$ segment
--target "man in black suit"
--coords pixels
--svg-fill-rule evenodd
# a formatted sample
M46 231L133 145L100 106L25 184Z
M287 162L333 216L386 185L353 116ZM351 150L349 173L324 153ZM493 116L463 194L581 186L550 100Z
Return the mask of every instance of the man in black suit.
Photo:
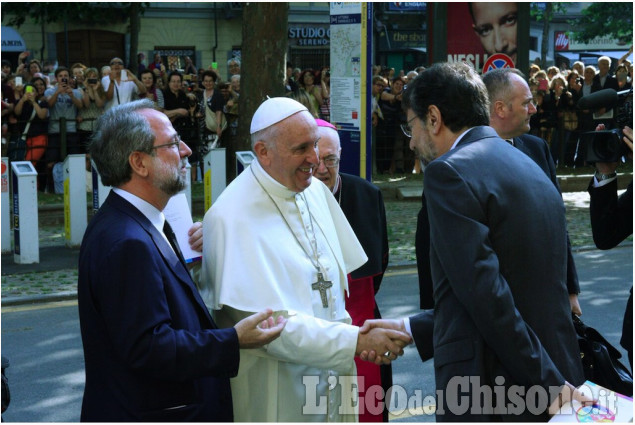
M114 188L87 228L80 251L78 289L79 318L85 359L86 381L80 420L101 422L162 421L233 421L233 413L229 378L238 374L239 349L260 347L278 337L285 323L283 319L274 324L270 310L250 316L229 329L217 329L189 274L175 238L162 212L171 197L185 187L185 165L191 151L179 138L167 117L155 109L151 100L141 100L112 108L100 118L90 151L104 183Z
M430 253L434 300L434 335L435 377L437 389L437 421L545 421L568 399L588 400L574 387L584 382L566 287L567 242L563 202L559 192L536 163L500 138L489 125L488 97L485 86L473 69L465 64L435 64L412 82L404 98L411 140L410 146L426 164L424 180L430 226ZM410 329L417 347L428 342L426 325L421 326L419 314L403 321L392 321L393 327ZM533 391L545 395L537 409L529 408ZM367 324L363 331L380 323L376 321Z
M609 74L611 63L611 58L607 56L598 57L598 74L594 76L591 90L591 94L600 90L607 89L619 90L619 85L615 76ZM615 109L600 108L594 112L594 121L595 125L604 124L607 129L611 129L615 127Z
M633 185L632 180L625 192L618 197L617 192L617 175L616 170L619 162L607 163L599 162L595 164L597 170L589 185L588 190L590 197L590 213L593 238L597 248L605 250L613 248L633 233ZM633 363L633 293L632 286L627 304L623 322L622 335L620 343L627 351L632 371ZM624 135L623 140L631 151L629 156L632 160L633 138L633 130L626 126L623 130Z
M530 117L537 112L535 107L530 89L521 72L515 69L506 68L489 71L482 78L486 86L490 103L490 119L489 124L501 138L507 141L531 158L549 178L555 187L560 191L557 179L554 161L551 156L547 142L543 139L528 134ZM416 247L420 294L420 304L422 309L433 309L432 286L432 280L430 274L429 251L429 222L427 214L425 193L422 193L422 207L418 217L415 243ZM582 315L578 299L580 290L578 278L570 242L567 235L567 286L572 313Z

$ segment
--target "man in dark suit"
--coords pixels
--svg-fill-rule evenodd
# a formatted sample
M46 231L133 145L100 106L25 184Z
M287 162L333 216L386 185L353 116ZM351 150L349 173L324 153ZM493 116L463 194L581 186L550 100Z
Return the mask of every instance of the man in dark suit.
M617 171L618 162L604 163L599 162L595 164L597 170L589 185L588 190L590 197L590 213L593 238L597 248L605 250L613 248L633 233L633 185L632 180L625 192L617 196ZM624 317L620 344L627 350L632 371L633 366L633 293L632 286ZM624 135L623 140L630 149L629 156L632 160L633 134L631 127L625 127L623 131Z
M488 97L484 84L472 68L462 63L444 64L430 67L412 82L404 98L411 135L410 146L426 164L424 179L430 225L430 252L434 299L434 336L435 378L437 389L437 421L545 421L568 399L588 400L574 387L584 382L566 287L566 268L567 248L564 209L560 193L535 162L501 139L489 125ZM416 345L427 342L426 330L420 342L421 323L418 315L404 321L393 321L395 327L410 328ZM531 406L533 391L545 397L535 406ZM376 325L370 322L363 331Z
M82 421L114 422L119 421L233 421L229 378L237 374L239 363L239 348L259 347L275 339L284 328L284 319L274 323L270 310L256 314L227 329L217 329L190 276L173 233L161 212L172 196L184 188L187 157L192 153L180 139L166 116L154 109L151 101L143 100L112 108L101 117L90 150L104 183L113 186L112 191L87 228L80 251L78 288L79 317L85 358L86 380L81 416Z
M486 86L490 103L490 119L489 124L501 138L507 141L531 158L549 178L558 191L560 191L554 163L547 142L543 139L528 134L530 117L537 112L533 102L533 96L521 72L515 69L507 68L489 71L482 78ZM433 309L432 282L430 273L429 252L429 222L427 214L425 193L422 193L422 207L418 217L415 243L416 247L421 309ZM570 242L567 235L567 286L572 313L582 314L578 298L580 287Z

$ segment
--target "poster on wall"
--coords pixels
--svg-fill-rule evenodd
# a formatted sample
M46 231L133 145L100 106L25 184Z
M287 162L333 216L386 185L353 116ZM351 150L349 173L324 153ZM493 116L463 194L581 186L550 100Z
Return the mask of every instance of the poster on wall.
M466 62L471 64L476 70L480 71L490 56L497 54L505 54L515 64L517 63L518 15L518 4L514 2L495 2L491 3L473 2L447 3L447 53L449 62Z

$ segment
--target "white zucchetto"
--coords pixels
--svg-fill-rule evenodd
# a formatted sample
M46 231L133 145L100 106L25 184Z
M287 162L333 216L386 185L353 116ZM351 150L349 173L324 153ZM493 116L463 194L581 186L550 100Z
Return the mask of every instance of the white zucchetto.
M260 105L254 114L251 122L250 131L250 135L269 127L283 120L296 113L303 111L308 111L306 107L300 103L292 99L285 97L277 97L273 98L269 98Z

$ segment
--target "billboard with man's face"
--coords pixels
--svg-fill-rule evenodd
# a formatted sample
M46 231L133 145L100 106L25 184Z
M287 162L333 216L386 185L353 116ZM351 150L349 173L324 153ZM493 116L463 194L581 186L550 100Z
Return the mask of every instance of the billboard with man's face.
M518 15L518 8L517 3L488 3L475 2L471 3L447 3L447 43L448 61L453 62L464 61L472 64L477 70L481 69L488 57L496 53L503 53L510 57L515 65L517 61L517 45L518 31L517 27Z

